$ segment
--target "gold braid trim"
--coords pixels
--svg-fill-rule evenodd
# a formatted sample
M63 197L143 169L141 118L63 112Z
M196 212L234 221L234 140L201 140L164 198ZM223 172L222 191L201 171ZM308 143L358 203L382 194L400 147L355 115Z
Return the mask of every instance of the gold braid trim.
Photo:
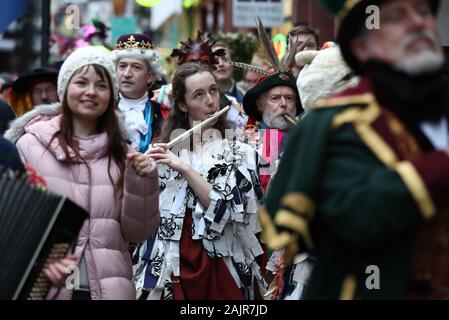
M398 161L398 159L395 153L378 133L371 127L371 123L375 121L381 114L381 110L373 96L371 94L367 94L354 100L358 104L369 104L365 107L351 107L335 116L332 122L332 130L336 130L345 123L352 123L356 132L358 133L360 137L380 160L388 167L393 169Z
M347 123L352 123L357 120L360 116L361 112L360 108L354 107L350 107L350 108L338 114L334 117L332 121L331 130L334 131L338 129L343 125Z
M352 300L354 299L357 286L357 282L355 276L353 275L347 275L343 281L342 287L339 300Z
M313 200L305 194L301 192L293 192L284 196L281 201L281 205L295 210L297 215L303 216L310 221L313 217L316 210L316 206Z
M297 233L302 236L306 244L309 249L314 249L314 244L310 235L308 222L302 217L298 216L294 213L285 209L281 209L276 212L275 221L276 225L279 226L285 227L289 229L293 230Z
M286 232L278 233L275 225L265 206L262 206L259 212L259 220L261 224L262 228L262 241L268 245L270 249L280 249L285 247L289 242L293 240L290 234Z
M365 123L356 123L354 128L361 138L374 153L385 165L391 169L393 169L398 160L397 156L394 152L383 139L369 124Z
M337 15L337 19L341 20L340 21L345 18L348 13L352 10L352 8L360 2L360 0L346 0L344 5L340 10Z
M298 235L294 235L285 231L280 233L278 233L274 224L265 206L263 206L259 211L259 220L261 224L262 228L262 241L272 250L280 249L284 249L284 265L291 265L295 257L299 251L298 241Z
M347 96L337 97L325 98L317 100L315 104L316 109L320 108L335 107L349 105L362 105L369 104L375 100L374 96L370 92L362 94Z
M345 123L352 123L356 132L358 133L360 137L375 155L380 160L389 168L398 172L402 180L417 203L424 218L429 219L435 216L436 208L431 198L426 186L412 164L408 162L400 162L395 152L382 137L372 128L371 123L375 121L381 114L381 109L374 97L366 95L365 97L359 97L360 101L364 99L369 102L367 107L351 107L335 116L332 123L332 129L335 130ZM398 134L399 129L404 130L402 125L399 121L394 122L389 121L390 129L394 134ZM419 151L417 146L414 146L409 140L408 145L410 145L412 155L416 155ZM412 139L408 134L408 138ZM401 136L403 140L406 138Z
M436 214L436 209L428 191L424 183L416 170L413 165L409 162L404 161L397 164L395 170L398 172L406 186L412 195L419 207L422 215L425 220L429 220Z

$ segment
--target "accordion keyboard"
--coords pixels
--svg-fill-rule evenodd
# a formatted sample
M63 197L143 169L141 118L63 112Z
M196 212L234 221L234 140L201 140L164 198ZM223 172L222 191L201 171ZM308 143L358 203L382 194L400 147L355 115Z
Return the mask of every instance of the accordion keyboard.
M49 264L67 256L75 246L80 229L88 217L87 212L66 197L29 185L27 175L18 176L7 173L2 173L0 169L0 300L7 299L21 300L36 299L46 299L52 285L42 271Z
M51 283L45 275L43 271L48 265L53 263L67 256L68 253L70 252L71 246L69 243L55 243L51 248L47 258L45 262L44 267L40 272L37 278L33 285L29 295L27 298L29 300L44 300L46 297L51 287Z

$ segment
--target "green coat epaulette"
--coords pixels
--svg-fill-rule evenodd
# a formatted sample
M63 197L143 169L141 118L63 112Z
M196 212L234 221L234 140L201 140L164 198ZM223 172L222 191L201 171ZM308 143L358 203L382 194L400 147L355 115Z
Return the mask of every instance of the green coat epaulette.
M352 105L365 105L371 103L375 98L371 92L365 92L367 93L353 95L341 96L332 97L319 99L315 104L315 109L329 108L334 107L340 107Z
M316 110L332 108L343 108L340 112L336 113L332 121L331 129L335 130L345 123L358 123L371 124L380 114L381 110L374 96L370 93L366 93L362 94L327 98L316 101Z

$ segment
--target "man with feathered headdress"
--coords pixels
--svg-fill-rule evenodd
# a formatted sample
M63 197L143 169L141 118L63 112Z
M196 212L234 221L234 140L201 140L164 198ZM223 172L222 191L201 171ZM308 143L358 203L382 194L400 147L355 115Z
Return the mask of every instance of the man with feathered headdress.
M290 71L293 67L295 52L304 48L306 44L299 47L296 43L292 45L281 62L276 55L273 43L265 31L261 20L259 18L258 23L259 38L261 49L264 53L264 58L271 67L266 68L239 62L229 62L235 67L257 73L259 76L255 85L244 94L243 101L243 109L249 118L246 128L245 134L239 137L243 140L254 146L260 156L259 173L262 191L266 192L271 178L275 173L281 156L282 146L286 139L290 127L296 122L296 118L302 111L296 84L296 79ZM267 270L273 272L275 263L268 263ZM267 255L263 255L261 266L265 269Z
M273 43L265 31L261 20L259 19L258 28L261 46L265 54L265 59L271 66L268 70L260 67L238 62L230 62L236 67L259 74L256 85L246 92L243 99L243 110L249 116L246 139L255 146L266 162L267 167L261 170L262 187L266 190L270 179L276 170L276 164L280 157L283 143L291 126L296 122L296 118L302 111L296 84L296 79L290 71L294 64L295 51L303 49L305 45L299 48L297 44L292 44L291 48L285 55L283 60L279 61L275 51Z

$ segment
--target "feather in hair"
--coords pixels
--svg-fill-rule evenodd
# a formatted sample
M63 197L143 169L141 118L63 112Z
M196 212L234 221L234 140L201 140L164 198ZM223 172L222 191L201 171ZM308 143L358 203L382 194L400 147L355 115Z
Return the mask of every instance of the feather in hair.
M292 58L294 61L295 54L298 46L298 42L292 42L292 38L290 34L288 43L290 44L288 47L286 52L280 64L281 66L281 71L284 72L289 71L292 64Z
M255 72L268 77L272 75L273 74L268 71L259 67L255 66L240 62L235 62L231 61L230 63L235 67L236 67L249 71Z
M257 25L259 36L262 41L262 43L267 55L267 57L274 68L279 72L280 70L279 60L276 54L275 48L273 43L268 35L265 30L262 22L259 16L258 18Z
M264 46L260 37L259 38L257 45L257 49L255 53L259 58L260 62L258 65L265 65L267 68L272 67L271 59L269 58Z

